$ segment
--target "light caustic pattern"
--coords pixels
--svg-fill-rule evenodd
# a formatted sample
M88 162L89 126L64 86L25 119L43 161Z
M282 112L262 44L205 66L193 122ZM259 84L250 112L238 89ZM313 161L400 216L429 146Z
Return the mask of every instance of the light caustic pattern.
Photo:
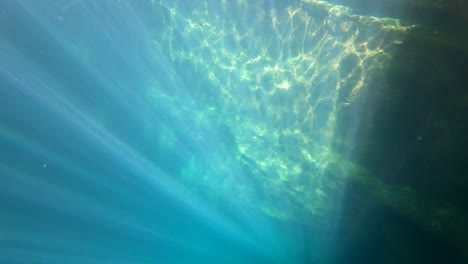
M222 192L231 194L237 199L281 219L297 218L299 214L324 215L332 206L333 198L343 185L343 178L331 164L338 154L333 151L332 145L336 140L337 119L340 113L359 108L369 89L379 89L368 85L384 67L391 57L387 49L402 42L407 28L400 25L397 20L354 15L345 7L332 5L322 1L305 1L289 6L268 6L268 1L227 1L200 2L187 13L185 4L155 4L164 16L165 30L154 46L201 80L194 84L194 96L199 104L198 116L220 122L229 127L235 140L235 159L249 169L250 173L246 182L232 186L224 183ZM206 184L219 184L219 176L226 182L235 182L221 169L207 180ZM159 101L172 99L167 95L152 92L152 96ZM264 196L258 194L258 184L264 192ZM251 185L253 181L257 186L256 194ZM194 122L195 129L201 122Z

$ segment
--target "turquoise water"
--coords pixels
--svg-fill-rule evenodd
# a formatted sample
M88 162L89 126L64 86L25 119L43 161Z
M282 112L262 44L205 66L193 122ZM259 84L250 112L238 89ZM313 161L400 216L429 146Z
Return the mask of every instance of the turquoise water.
M436 120L440 109L422 111L437 121L417 122L426 119L405 109L406 85L420 85L410 77L418 68L408 54L418 58L411 45L419 46L416 22L386 16L379 12L356 12L335 2L309 1L77 1L0 1L0 263L411 263L441 263L467 260L466 206L459 198L467 181L454 177L446 180L446 188L436 193L429 185L437 185L437 177L427 176L428 182L406 176L430 171L428 158L456 155L438 147L462 144L465 127L450 130L448 124L459 123L456 111L448 121ZM453 132L440 145L428 143L441 127ZM441 72L442 78L458 81L455 70ZM415 116L392 118L402 111ZM453 165L453 174L463 166ZM447 99L448 105L462 106Z

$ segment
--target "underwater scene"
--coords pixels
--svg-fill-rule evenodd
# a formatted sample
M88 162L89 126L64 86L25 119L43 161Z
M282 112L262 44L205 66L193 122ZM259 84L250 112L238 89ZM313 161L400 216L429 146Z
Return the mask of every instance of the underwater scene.
M460 0L137 0L0 0L0 263L164 263L252 263L319 264L468 263L468 1Z

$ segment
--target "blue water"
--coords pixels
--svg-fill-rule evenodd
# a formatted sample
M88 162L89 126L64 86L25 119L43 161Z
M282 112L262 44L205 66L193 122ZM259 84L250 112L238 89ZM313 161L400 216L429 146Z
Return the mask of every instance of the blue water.
M369 178L365 167L354 163L353 149L360 144L357 134L366 117L371 82L381 77L395 47L404 41L409 26L402 26L397 19L354 16L349 9L318 1L83 1L32 1L0 1L0 263L373 263L377 260L420 260L404 250L395 256L392 252L399 251L397 240L416 245L434 238L420 230L417 215L391 196L405 193L410 189L389 187L379 179ZM372 190L363 198L348 194L360 188ZM383 228L380 223L387 220L392 223Z
M193 82L198 77L172 63L169 57L154 48L154 40L165 26L156 10L146 1L125 2L65 1L48 2L28 1L18 2L1 2L1 96L1 172L0 263L281 263L305 253L305 249L297 249L293 246L302 235L295 228L251 209L237 208L223 202L208 201L176 180L182 166L194 155L204 160L208 152L221 152L218 132L208 127L203 142L196 141L194 133L180 120L175 120L171 113L184 105L166 105L148 99L148 87L156 81L183 104L186 98L192 98Z

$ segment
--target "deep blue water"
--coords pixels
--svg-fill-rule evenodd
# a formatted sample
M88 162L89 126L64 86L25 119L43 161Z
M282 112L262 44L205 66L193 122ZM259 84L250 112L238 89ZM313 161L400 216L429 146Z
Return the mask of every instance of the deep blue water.
M147 99L147 87L156 79L178 98L191 97L191 81L174 75L177 66L170 62L168 56L152 49L152 34L158 34L163 26L159 15L144 1L130 3L65 1L49 2L26 1L22 2L2 2L1 33L2 68L1 73L1 193L1 237L0 262L5 263L264 263L289 259L290 249L299 254L303 249L293 249L292 234L280 230L285 224L258 213L246 209L230 210L227 204L209 204L173 179L190 155L204 156L206 151L217 151L216 131L209 131L212 139L206 139L208 146L196 142L191 133L180 120L171 119L171 110ZM164 147L165 139L158 140L158 132L165 129L169 131L170 151Z
M395 20L352 16L342 8L298 1L77 1L0 1L0 263L378 263L405 263L431 260L442 261L446 255L460 254L459 249L425 229L428 223L418 210L408 210L403 203L417 196L407 195L408 188L390 185L379 177L369 178L364 164L355 164L354 148L361 145L359 134L369 115L363 108L374 105L372 82L382 77L396 46L404 41L406 29ZM428 256L424 252L434 248L441 251ZM423 137L415 133L411 138L415 143Z

